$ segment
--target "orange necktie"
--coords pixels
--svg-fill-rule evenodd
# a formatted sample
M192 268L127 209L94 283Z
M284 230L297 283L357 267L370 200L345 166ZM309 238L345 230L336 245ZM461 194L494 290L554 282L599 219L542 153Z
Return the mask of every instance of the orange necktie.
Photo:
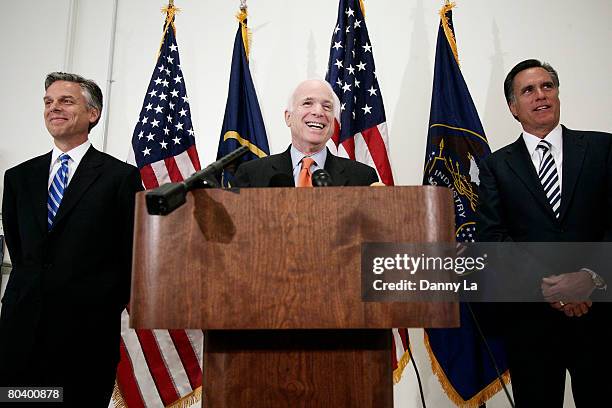
M312 187L312 182L310 168L314 161L311 157L304 157L302 160L302 166L299 174L298 179L297 187Z

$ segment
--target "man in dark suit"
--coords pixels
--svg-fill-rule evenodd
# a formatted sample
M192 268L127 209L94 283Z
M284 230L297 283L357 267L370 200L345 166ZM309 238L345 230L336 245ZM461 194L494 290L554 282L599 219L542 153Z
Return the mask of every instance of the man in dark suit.
M339 101L329 84L321 80L307 80L298 85L291 97L285 113L285 121L291 132L292 144L285 152L244 163L239 167L235 177L235 187L245 187L312 186L311 174L320 169L325 169L329 174L334 186L358 186L369 185L379 180L374 169L364 164L332 155L325 146L333 134L334 128L334 118L340 109Z
M25 386L64 387L64 406L107 407L111 397L119 354L121 312L129 300L134 201L135 193L142 189L138 169L95 149L88 139L88 133L98 122L102 109L102 92L94 82L73 74L50 73L45 80L44 113L45 124L54 141L53 150L10 169L5 172L2 212L7 244L13 266L2 302L0 321L0 386Z
M521 62L512 69L505 80L504 89L510 111L521 124L523 132L518 140L490 155L480 166L480 201L478 209L478 240L484 242L593 242L610 241L612 237L612 135L600 132L574 131L560 125L559 79L555 70L549 65L533 59ZM607 385L612 364L609 348L612 343L610 310L607 304L593 303L588 299L606 290L606 283L601 274L586 268L554 271L532 268L524 281L525 291L541 290L541 303L505 305L503 317L513 392L517 407L563 407L566 368L570 372L574 399L577 407L610 406ZM522 258L520 262L524 265L528 262L536 266L537 259Z

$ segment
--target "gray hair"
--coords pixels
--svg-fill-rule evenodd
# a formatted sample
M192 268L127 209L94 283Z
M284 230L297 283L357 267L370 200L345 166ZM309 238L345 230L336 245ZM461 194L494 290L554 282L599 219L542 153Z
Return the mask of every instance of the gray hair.
M303 83L307 81L316 81L322 83L326 87L327 87L332 96L334 117L339 120L340 116L340 101L329 82L318 78L312 78L301 82L296 86L289 96L286 108L286 111L292 112L294 107L295 101L295 90Z
M514 93L513 83L517 74L527 69L534 68L544 68L550 75L554 85L558 88L560 84L557 71L549 64L545 62L542 62L536 59L529 59L521 62L514 66L507 76L504 82L504 92L506 100L508 104L515 101L516 96Z
M79 84L82 90L82 92L89 106L98 110L99 114L98 118L95 122L90 124L89 129L90 131L99 121L101 116L103 105L103 96L100 87L92 80L88 79L76 74L60 72L52 72L47 75L45 81L45 91L48 89L50 85L57 81L62 81L73 82Z

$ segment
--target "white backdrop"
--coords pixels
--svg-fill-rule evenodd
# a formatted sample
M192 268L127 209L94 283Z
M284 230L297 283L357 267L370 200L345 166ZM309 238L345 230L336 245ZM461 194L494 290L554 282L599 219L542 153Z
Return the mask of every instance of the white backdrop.
M4 41L0 80L0 112L0 171L50 149L51 143L42 119L43 76L53 70L73 71L96 80L104 90L107 119L96 127L90 137L96 146L119 158L126 159L131 136L154 65L164 22L160 10L164 2L148 0L24 0L16 1L1 0L6 18L0 29ZM561 80L562 122L568 127L612 131L610 95L612 87L610 42L612 38L612 4L607 0L574 1L570 0L516 0L512 1L460 0L453 14L462 70L493 150L515 140L521 129L507 111L501 86L506 73L517 61L535 57L549 62L558 70ZM397 185L420 184L429 112L439 10L444 0L365 0L366 18L387 116L394 176ZM299 80L325 74L332 31L336 20L338 1L332 0L289 1L249 0L249 25L253 33L250 65L273 154L282 151L290 142L282 113L290 90ZM178 45L190 103L199 153L204 165L215 159L226 99L232 48L237 25L234 15L238 11L239 0L176 0L176 6L183 10L176 19ZM416 353L423 374L430 406L449 406L428 366L420 344ZM412 367L408 367L400 388L396 387L396 406L418 407ZM498 394L492 407L507 406ZM413 337L421 337L420 332L413 332Z

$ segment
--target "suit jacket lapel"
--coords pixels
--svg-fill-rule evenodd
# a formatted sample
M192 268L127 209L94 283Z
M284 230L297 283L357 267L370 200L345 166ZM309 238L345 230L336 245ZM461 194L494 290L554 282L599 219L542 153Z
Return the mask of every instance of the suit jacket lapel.
M345 172L345 168L342 163L342 161L332 154L328 148L326 162L324 168L329 173L332 180L334 186L343 186L347 184L349 180L347 175Z
M276 156L271 156L272 161L271 165L274 172L273 174L282 173L289 175L295 186L290 150L291 144L288 149L282 153Z
M78 202L89 187L100 175L103 162L101 154L91 145L80 163L73 177L65 191L65 192L53 225L59 224L62 220Z
M586 143L582 136L564 127L563 128L563 146L562 185L560 215L559 219L562 219L567 211L568 205L571 200L577 180L581 171L586 149Z
M512 149L508 151L506 161L511 169L535 198L537 202L543 206L548 214L554 218L556 218L548 201L538 176L533 165L522 136L512 144Z
M49 170L51 162L51 152L48 153L42 156L37 160L29 176L28 175L29 181L25 187L28 191L31 198L29 201L33 207L34 218L39 225L42 233L46 234L48 230L47 217L48 182L49 178Z

